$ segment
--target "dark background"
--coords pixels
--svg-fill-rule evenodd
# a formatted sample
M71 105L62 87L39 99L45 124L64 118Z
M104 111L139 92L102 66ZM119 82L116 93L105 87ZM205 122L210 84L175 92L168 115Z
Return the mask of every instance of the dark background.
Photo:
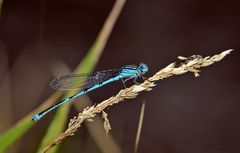
M236 49L222 61L202 70L198 79L191 74L186 74L159 81L153 91L142 94L137 98L117 105L109 109L108 113L112 128L111 133L123 152L132 152L138 121L139 114L142 101L146 100L146 109L139 149L139 153L240 153L240 101L239 80L240 74L239 64L240 17L239 4L237 0L211 0L180 0L176 1L162 0L128 0L103 53L96 70L119 68L128 64L138 64L144 61L149 67L149 73L145 76L150 76L170 63L175 62L178 55L189 56L193 54L212 55L231 48ZM0 74L1 92L1 133L38 106L53 92L47 84L53 76L53 72L58 75L62 75L55 67L56 63L62 62L72 70L78 65L95 39L115 1L105 0L54 0L36 1L24 0L19 1L13 0L5 0L1 11L0 38ZM76 135L66 140L62 145L60 152L100 152L94 142L88 134L85 127L81 127ZM39 124L31 129L19 142L18 152L34 152L38 146L45 131L51 120L52 114ZM121 83L114 83L89 94L90 98L93 102L99 102L117 93L122 87ZM73 109L68 117L72 118L77 112ZM7 75L9 80L4 79Z

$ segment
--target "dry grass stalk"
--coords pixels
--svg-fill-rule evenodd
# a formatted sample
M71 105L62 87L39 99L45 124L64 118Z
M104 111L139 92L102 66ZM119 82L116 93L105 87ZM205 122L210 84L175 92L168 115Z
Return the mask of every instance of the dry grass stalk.
M58 144L62 142L66 137L74 135L74 134L81 125L85 119L86 120L92 118L96 116L96 114L100 113L107 107L111 106L120 102L126 99L132 99L136 97L140 92L153 90L151 89L155 86L156 86L155 82L161 79L163 79L174 75L178 75L183 74L187 72L191 72L195 74L193 75L198 78L200 72L199 68L208 66L223 59L224 57L232 51L232 49L224 51L222 53L212 56L208 56L204 58L202 56L198 55L194 55L187 58L185 57L180 56L178 57L181 61L180 65L178 66L174 63L169 64L168 66L164 68L159 71L154 75L146 80L142 83L137 85L134 85L128 88L121 90L120 91L116 96L113 96L108 99L101 102L96 105L89 107L85 108L79 115L70 120L70 122L66 131L58 136L54 141L45 148L43 152L47 152L49 149Z
M102 111L102 117L104 120L104 129L106 134L108 134L111 129L111 125L107 117L108 116L106 112L104 111Z
M138 152L138 148L140 139L141 133L143 122L144 115L145 109L145 100L142 104L140 115L139 120L137 132L134 146L134 153L137 153Z

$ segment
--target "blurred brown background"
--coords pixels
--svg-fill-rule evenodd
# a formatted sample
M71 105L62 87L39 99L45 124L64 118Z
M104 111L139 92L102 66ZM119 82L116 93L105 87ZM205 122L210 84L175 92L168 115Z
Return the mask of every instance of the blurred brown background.
M146 110L138 153L240 153L240 92L239 88L240 76L239 62L240 18L239 4L237 0L226 1L222 0L215 1L203 0L180 0L176 1L158 0L132 0L127 2L115 27L98 65L95 70L118 68L128 64L137 64L143 62L149 65L149 72L146 76L150 75L174 61L178 55L188 56L193 54L212 55L231 48L236 49L222 61L202 70L199 78L194 78L192 74L181 75L160 81L153 91L142 94L135 99L116 105L108 110L109 117L112 127L111 134L119 145L124 153L132 152L142 100L146 100ZM60 0L23 0L19 1L13 0L5 0L1 11L0 36L0 98L1 104L0 111L1 133L42 103L53 91L49 86L50 79L55 75L65 74L56 68L59 63L65 63L72 71L83 58L102 26L114 3L112 0L70 0L66 1ZM84 125L76 135L65 140L59 152L78 152L95 153L100 151L95 143L89 135ZM34 127L18 142L19 152L34 152L39 144L54 113L51 114ZM89 97L94 102L99 102L117 93L122 87L122 83L114 83L90 93ZM73 108L68 118L73 117L77 112Z

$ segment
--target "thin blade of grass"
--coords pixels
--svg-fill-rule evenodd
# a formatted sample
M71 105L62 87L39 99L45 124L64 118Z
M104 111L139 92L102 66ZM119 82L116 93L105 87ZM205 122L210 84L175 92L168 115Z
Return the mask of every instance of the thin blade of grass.
M117 0L113 7L112 11L111 12L107 18L96 40L93 45L90 49L87 55L79 65L74 73L81 73L92 72L97 63L98 62L101 55L109 37L112 31L118 17L124 5L125 1L126 0ZM63 130L66 124L66 118L70 108L70 104L65 104L65 105L60 108L59 108L52 121L51 124L48 129L46 134L43 139L40 146L39 147L37 152L42 152L42 151L46 145L53 141ZM76 93L76 91L69 91L68 93L67 91L65 98ZM49 152L53 153L57 152L59 146L58 146L54 148Z
M34 125L34 122L32 122L32 118L35 113L38 112L44 108L48 107L49 106L53 103L58 99L61 97L62 93L60 92L55 92L52 96L47 99L41 106L26 116L22 119L20 120L12 127L0 136L0 153L6 152L6 149L10 146L24 134Z
M0 0L0 20L1 18L1 14L3 1L4 0Z
M136 136L134 148L134 153L137 153L138 152L138 148L140 139L141 131L143 123L144 114L145 110L145 100L142 104L141 109L139 120L139 122Z
M22 124L17 124L16 127L14 127L10 129L0 137L0 153L4 153L8 147L8 146L14 142L15 142L15 140L21 137L23 133L25 133L33 124L34 123L30 121L32 120L24 120L20 123ZM17 128L17 132L16 130Z

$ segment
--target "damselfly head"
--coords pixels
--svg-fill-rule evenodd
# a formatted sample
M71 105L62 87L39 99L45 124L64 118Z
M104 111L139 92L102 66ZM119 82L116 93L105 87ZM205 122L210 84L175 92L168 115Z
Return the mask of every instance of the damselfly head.
M141 63L138 67L138 69L142 72L140 73L145 74L148 70L148 66L145 64Z

